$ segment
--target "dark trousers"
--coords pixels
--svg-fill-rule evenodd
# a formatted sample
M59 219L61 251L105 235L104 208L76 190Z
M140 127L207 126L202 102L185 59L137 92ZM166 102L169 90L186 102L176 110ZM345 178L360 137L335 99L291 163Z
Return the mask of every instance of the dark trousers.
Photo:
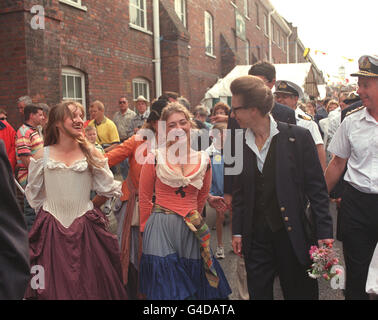
M341 225L343 244L343 250L346 268L346 285L345 296L347 300L366 300L369 298L365 290L366 283L369 266L378 240L378 194L367 194L359 191L347 184L342 200L341 205L342 216Z
M245 253L245 262L247 274L248 289L251 300L273 300L273 287L275 275L279 276L283 295L286 300L318 300L318 288L317 281L309 277L306 271L309 267L300 264L295 254L285 228L273 233L266 223L262 223L253 234Z

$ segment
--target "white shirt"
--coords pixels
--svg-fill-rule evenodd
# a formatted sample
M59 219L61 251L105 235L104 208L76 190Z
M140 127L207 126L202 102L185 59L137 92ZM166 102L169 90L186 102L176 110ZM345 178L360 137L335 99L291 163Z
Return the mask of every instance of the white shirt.
M261 150L259 150L255 142L255 136L252 130L247 128L245 136L246 143L252 151L256 154L257 166L260 172L262 172L263 168L269 149L271 142L273 137L279 133L279 131L277 128L277 123L273 118L271 115L269 115L270 119L270 134L264 145Z
M329 139L333 139L332 138L340 125L341 123L341 108L339 107L328 114L330 115L328 116L329 120L328 131L328 135Z
M369 113L365 108L346 117L337 130L330 144L328 150L337 156L343 159L348 159L347 167L347 171L343 179L353 186L353 187L362 192L372 194L378 194L378 123Z
M315 121L311 120L306 120L299 117L299 115L303 116L308 118L309 116L302 110L298 107L297 107L295 111L296 121L297 121L297 125L307 129L309 130L315 143L315 145L324 144L322 137L319 130L318 126Z

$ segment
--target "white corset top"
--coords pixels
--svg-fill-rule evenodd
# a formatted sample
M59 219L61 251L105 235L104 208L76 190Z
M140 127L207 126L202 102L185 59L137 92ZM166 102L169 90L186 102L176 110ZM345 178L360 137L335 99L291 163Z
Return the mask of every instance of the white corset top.
M46 164L46 167L44 171L44 178L46 189L46 197L43 204L43 209L53 215L64 227L69 227L75 219L83 215L89 210L93 210L93 204L90 198L90 193L92 185L92 176L89 171L86 159L78 160L75 163L68 167L63 163L49 159Z
M77 160L72 165L68 166L61 162L49 158L49 147L44 147L44 157L37 160L31 159L28 175L28 183L25 190L25 194L32 208L38 212L41 207L55 217L63 226L67 228L73 223L75 219L83 215L88 211L93 209L93 204L90 198L91 189L99 195L108 198L122 196L120 181L115 181L113 175L108 166L107 159L97 159L102 165L99 167L94 167L90 170L86 159Z

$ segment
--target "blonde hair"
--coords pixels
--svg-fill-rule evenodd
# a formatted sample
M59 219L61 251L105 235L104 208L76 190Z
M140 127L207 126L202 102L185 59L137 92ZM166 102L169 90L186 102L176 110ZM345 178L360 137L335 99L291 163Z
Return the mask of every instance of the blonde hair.
M331 100L327 103L326 110L328 113L329 111L329 109L330 105L335 104L333 105L337 105L338 108L339 104L336 100L333 99Z
M84 115L84 107L80 103L73 101L64 101L57 105L52 108L49 113L49 120L46 126L46 130L44 140L44 146L54 145L58 143L60 134L57 125L59 123L63 123L66 118L69 117L73 120L73 114L69 107L71 105L75 106L75 112L78 108L82 113L82 118ZM63 127L67 134L73 138L78 143L81 150L84 154L87 160L89 167L92 171L93 167L101 168L104 165L94 158L92 151L93 149L90 143L82 136L74 136Z
M194 121L192 120L193 116L184 106L177 102L173 102L171 103L170 103L163 109L160 120L165 121L167 121L170 116L175 113L183 113L186 119L187 120L191 123L191 127L193 128L197 128L197 127Z
M105 107L103 103L101 101L97 100L95 101L90 104L90 108L95 107L99 108L98 109L98 110L103 111L105 111Z

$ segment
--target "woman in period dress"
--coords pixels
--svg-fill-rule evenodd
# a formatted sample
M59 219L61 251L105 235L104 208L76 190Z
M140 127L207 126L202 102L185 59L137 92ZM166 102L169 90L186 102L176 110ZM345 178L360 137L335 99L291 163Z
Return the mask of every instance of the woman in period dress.
M137 299L141 298L138 292L138 279L139 261L141 249L141 238L139 230L139 223L134 226L133 221L134 208L137 203L139 180L144 158L147 156L148 149L151 149L152 145L148 145L147 141L143 139L143 134L144 130L149 130L154 136L157 135L157 124L163 109L169 102L165 100L157 100L152 104L150 114L141 131L124 142L111 151L105 154L110 167L122 163L125 159L129 159L129 170L127 178L122 182L122 190L123 194L120 200L123 204L119 205L119 210L115 212L118 223L118 228L117 233L121 251L121 261L124 285L126 286L129 299ZM147 143L148 148L142 147ZM143 152L138 154L138 149Z
M90 191L94 189L99 196L108 198L122 195L120 182L115 181L105 158L83 138L83 124L84 108L77 102L64 102L51 109L45 137L45 146L31 161L29 168L28 184L26 188L26 197L38 214L29 236L31 263L31 267L36 266L44 272L37 275L42 278L38 285L32 279L26 291L25 299L126 299L127 295L122 283L120 259L117 238L106 230L108 220L90 199Z
M143 234L143 246L140 267L140 290L148 299L171 300L198 299L202 300L213 299L226 299L231 291L222 269L210 250L210 231L200 214L202 211L209 193L211 182L211 167L209 158L205 151L197 152L190 148L190 130L192 126L190 114L184 107L177 103L170 103L162 112L161 120L166 121L167 143L150 154L142 168L139 185L140 213L140 229ZM152 197L155 190L155 204L152 203Z

